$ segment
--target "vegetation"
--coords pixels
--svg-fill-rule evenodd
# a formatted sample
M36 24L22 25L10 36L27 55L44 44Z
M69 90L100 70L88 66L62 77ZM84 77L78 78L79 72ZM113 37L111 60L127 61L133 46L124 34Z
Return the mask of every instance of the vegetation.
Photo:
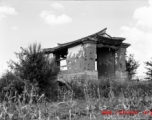
M41 49L41 45L36 43L31 45L26 49L21 47L21 52L15 54L17 55L18 61L10 61L9 65L12 71L7 71L0 79L0 120L104 120L123 119L127 120L142 119L151 119L152 113L152 85L151 81L145 82L127 81L123 83L114 79L110 78L104 78L100 79L98 83L94 83L90 81L86 84L84 84L85 79L81 80L84 82L80 83L72 81L69 85L71 89L64 89L59 88L55 82L59 69L56 65L53 59L50 60L48 56L43 53ZM133 55L129 55L127 62L127 69L131 78L133 78L139 65L137 61L134 60ZM131 111L135 111L139 114L121 114L121 110ZM147 62L147 66L151 68L152 65L151 62ZM148 111L146 115L144 111ZM110 111L108 113L103 111Z
M144 64L146 64L146 68L147 70L146 75L149 76L145 79L152 80L152 61L148 61Z
M3 100L0 105L0 119L3 120L96 120L111 119L109 120L118 119L127 119L131 120L138 119L151 119L151 114L152 116L151 110L152 106L151 102L152 92L151 94L152 87L152 83L148 84L132 84L126 83L124 85L118 82L112 80L108 88L108 92L103 90L98 86L82 86L77 87L77 90L83 88L84 94L84 98L82 99L74 98L74 92L68 90L64 91L60 91L61 95L58 95L58 98L61 98L60 101L54 102L50 102L46 101L45 97L43 94L40 96L35 86L30 83L25 85L22 94L19 95L15 94L12 98L11 93L6 93ZM123 114L119 113L122 110L135 111L139 114ZM108 97L101 96L104 91L107 95L108 93ZM104 113L104 111L110 111L110 113ZM145 109L148 112L145 116ZM28 90L29 87L33 89ZM120 111L117 114L116 111ZM27 99L24 98L29 98Z
M39 93L40 95L44 93L46 97L53 100L54 99L58 99L56 98L57 94L57 87L55 86L56 84L54 83L59 70L59 69L56 65L53 59L49 59L49 56L44 54L41 48L41 46L42 45L35 43L31 45L30 44L28 48L21 48L21 52L17 53L15 53L18 60L17 62L10 60L9 65L9 66L11 69L12 70L8 72L1 78L1 82L6 86L10 85L11 82L16 90L17 88L17 92L20 93L22 93L24 86L28 80L31 84L37 84L39 89Z
M134 55L133 54L129 54L131 55L127 56L126 63L126 71L128 72L129 80L132 80L136 73L136 71L139 66L138 60L137 62L134 58Z

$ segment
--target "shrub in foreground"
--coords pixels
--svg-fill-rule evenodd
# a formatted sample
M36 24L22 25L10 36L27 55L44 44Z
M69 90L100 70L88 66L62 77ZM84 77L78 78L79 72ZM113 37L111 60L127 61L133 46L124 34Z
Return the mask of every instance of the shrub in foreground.
M10 59L9 66L13 72L13 75L17 78L18 78L24 82L26 81L24 80L29 80L29 82L33 84L37 83L38 84L39 92L40 95L44 93L48 98L53 99L57 96L56 88L57 88L54 83L55 80L59 70L59 68L57 67L53 58L51 59L50 60L49 55L45 54L41 48L41 45L36 43L30 45L26 48L21 48L21 50L19 53L15 53L18 60L17 62ZM13 78L11 81L15 81Z

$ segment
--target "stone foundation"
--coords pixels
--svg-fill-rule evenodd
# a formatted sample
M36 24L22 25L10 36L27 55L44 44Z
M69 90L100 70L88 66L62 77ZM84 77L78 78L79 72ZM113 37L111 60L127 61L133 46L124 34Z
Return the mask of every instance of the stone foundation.
M98 72L96 71L88 71L73 73L68 73L65 71L61 71L63 72L60 72L57 79L59 80L57 81L62 81L70 83L71 81L75 81L83 83L86 83L91 80L92 81L98 81Z

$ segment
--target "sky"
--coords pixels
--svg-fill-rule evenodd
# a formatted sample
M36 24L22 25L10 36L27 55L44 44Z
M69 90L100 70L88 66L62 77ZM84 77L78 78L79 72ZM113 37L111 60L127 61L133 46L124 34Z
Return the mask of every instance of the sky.
M144 62L151 60L152 56L151 52L152 50L152 0L127 0L99 1L85 1L87 0L79 1L54 1L44 0L46 1L38 0L29 0L25 1L21 0L0 0L0 77L8 67L7 61L12 60L18 60L13 52L18 52L21 50L20 47L26 48L32 43L36 42L41 44L43 48L48 48L53 47L57 45L57 43L63 43L75 40L90 35L99 31L107 27L107 33L114 37L125 37L126 39L124 42L132 44L127 50L127 54L134 54L135 59L140 62L140 66L137 71L137 76L144 76L146 71Z

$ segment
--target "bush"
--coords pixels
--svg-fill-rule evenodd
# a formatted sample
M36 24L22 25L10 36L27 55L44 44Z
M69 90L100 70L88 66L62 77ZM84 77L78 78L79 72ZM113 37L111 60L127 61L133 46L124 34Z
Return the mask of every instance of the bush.
M7 93L12 95L9 95L13 97L17 91L18 94L21 94L23 90L24 86L24 84L23 80L22 80L18 77L13 74L12 72L8 71L4 74L3 75L0 79L0 95L1 93L0 98L2 102L4 98L4 95Z
M49 56L44 53L41 48L41 45L36 43L30 45L26 48L21 48L21 52L17 53L15 53L17 58L18 58L18 62L17 62L10 60L9 65L15 76L20 78L24 83L26 81L24 80L29 80L29 82L33 84L37 83L39 88L39 93L40 95L44 93L46 96L47 97L51 99L54 99L55 96L57 96L56 89L57 88L54 83L54 82L59 71L59 69L55 63L54 59L49 59Z
M144 64L146 64L147 73L146 71L147 78L145 79L152 80L152 61L148 61Z
M129 80L132 80L136 73L136 71L139 66L139 62L134 59L134 55L132 54L130 54L130 55L125 58L127 58L126 61L126 70L128 73Z
M85 93L84 88L85 90L85 85L77 82L77 80L75 80L70 83L69 84L71 87L73 93L73 97L76 99L84 99L85 97Z

